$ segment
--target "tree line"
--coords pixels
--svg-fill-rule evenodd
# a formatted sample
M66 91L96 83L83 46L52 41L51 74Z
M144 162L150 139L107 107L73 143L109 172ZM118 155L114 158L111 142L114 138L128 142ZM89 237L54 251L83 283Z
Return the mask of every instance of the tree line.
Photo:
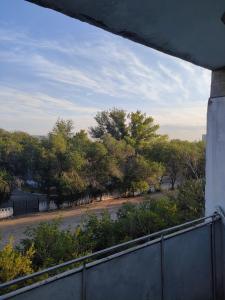
M92 215L87 215L82 224L77 226L75 230L67 229L60 229L60 221L39 224L36 228L27 229L25 237L15 248L12 237L0 251L0 282L4 282L96 251L178 224L200 217L204 214L204 181L205 147L204 142L195 142L176 140L170 140L167 136L159 134L159 125L155 124L154 119L139 111L128 114L123 110L114 108L108 111L98 112L95 118L97 124L87 132L83 130L75 133L72 121L68 120L58 120L53 129L46 137L35 137L23 132L9 132L0 129L0 201L6 200L18 180L24 182L29 178L37 183L37 189L50 197L56 194L58 203L65 201L74 201L86 195L93 197L100 197L105 193L117 193L124 196L131 196L137 193L147 193L151 187L159 190L165 177L169 180L171 190L161 194L156 198L146 195L145 201L136 205L126 203L117 213L117 217L113 219L107 211L100 216Z
M129 196L138 193L148 192L150 188L160 189L163 178L167 178L171 185L171 189L174 189L177 183L181 183L188 179L204 179L205 145L202 141L195 142L176 140L171 140L166 136L158 133L159 125L155 123L153 118L140 111L128 113L120 109L115 108L110 110L100 112L95 116L96 126L90 128L89 132L82 130L75 132L73 121L59 119L52 130L46 137L36 137L24 132L9 132L0 128L0 201L7 200L18 178L24 182L29 178L37 183L38 190L50 196L56 194L57 204L66 201L75 201L83 196L100 197L106 193L117 193L124 196Z

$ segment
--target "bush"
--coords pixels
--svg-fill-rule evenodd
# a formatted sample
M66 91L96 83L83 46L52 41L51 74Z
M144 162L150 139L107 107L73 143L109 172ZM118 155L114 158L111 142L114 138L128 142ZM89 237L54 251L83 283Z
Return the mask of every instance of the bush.
M100 216L94 215L87 215L82 224L72 232L69 227L67 230L60 230L60 220L49 223L41 223L35 228L27 230L27 238L22 241L19 248L14 251L11 241L0 253L0 277L2 281L9 280L21 275L29 273L33 271L55 265L111 246L120 243L153 233L195 218L201 217L203 213L204 201L204 185L202 181L197 180L189 180L178 188L177 192L169 193L157 199L146 198L146 200L139 204L133 204L127 203L122 206L117 213L117 218L113 220L108 211L103 212Z
M14 248L13 245L13 239L11 238L9 242L6 245L0 252L0 281L3 282L11 280L20 276L29 274L33 272L32 263L32 259L35 253L34 246L33 248L32 243L27 249L27 250L22 253Z
M118 211L116 220L112 220L108 212L104 212L99 218L95 215L89 215L80 229L78 236L78 242L83 250L96 251L109 247L116 244L149 234L178 223L178 219L176 215L177 211L176 204L168 198L165 197L157 200L155 199L148 200L138 205L128 203L123 205L121 209Z
M77 240L75 237L75 233L72 233L69 229L65 230L61 230L59 227L61 221L57 220L50 223L45 222L40 224L35 228L30 229L26 231L27 239L22 240L20 248L26 251L33 245L35 252L32 258L33 266L35 270L52 266L74 258L80 255L77 245Z
M176 215L177 211L176 204L167 197L163 197L160 199L151 199L143 202L137 205L128 204L123 206L118 212L118 220L116 221L117 233L120 237L121 240L125 240L132 239L155 232L167 227L177 224L178 220Z
M77 233L78 244L79 244L82 251L92 252L100 250L111 246L116 243L115 230L115 221L112 220L110 215L108 211L104 211L100 216L89 214Z

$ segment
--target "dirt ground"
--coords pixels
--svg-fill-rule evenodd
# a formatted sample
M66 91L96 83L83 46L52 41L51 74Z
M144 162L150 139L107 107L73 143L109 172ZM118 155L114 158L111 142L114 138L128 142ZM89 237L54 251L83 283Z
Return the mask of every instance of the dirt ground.
M8 240L10 236L13 236L16 244L25 236L24 231L28 228L37 226L40 222L49 221L53 220L57 218L62 218L61 226L62 230L70 226L71 230L81 223L86 213L94 213L100 215L103 210L107 209L110 213L112 217L116 217L116 213L123 203L129 202L130 203L137 203L143 201L143 197L134 197L132 198L126 198L112 199L106 200L99 202L94 202L90 204L68 209L61 210L48 212L39 213L23 216L12 218L5 220L0 221L0 232L1 240L0 247L2 247Z

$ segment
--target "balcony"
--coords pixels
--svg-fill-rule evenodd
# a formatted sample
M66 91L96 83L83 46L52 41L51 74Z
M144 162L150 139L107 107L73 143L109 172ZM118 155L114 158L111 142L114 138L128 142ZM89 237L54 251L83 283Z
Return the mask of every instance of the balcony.
M225 234L222 214L214 214L214 215L193 221L124 243L62 264L0 285L1 294L15 287L15 291L2 295L1 299L31 300L48 299L59 300L63 299L92 300L145 300L149 299L160 300L168 299L197 300L209 300L224 299L223 283L224 265L223 247ZM47 278L43 281L43 275Z

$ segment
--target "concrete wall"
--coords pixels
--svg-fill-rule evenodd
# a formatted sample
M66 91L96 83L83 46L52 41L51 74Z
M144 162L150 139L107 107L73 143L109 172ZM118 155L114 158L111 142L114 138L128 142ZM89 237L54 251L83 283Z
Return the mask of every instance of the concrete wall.
M100 197L95 198L95 199L88 196L78 199L76 201L69 203L71 202L63 202L60 206L60 208L66 208L71 207L74 205L78 206L83 205L85 205L93 202L94 201L98 201L102 200L102 201L110 199L113 199L118 197L118 194L110 195L106 195L108 194L104 195L103 196L101 200ZM58 209L58 208L54 200L50 200L50 202L47 198L46 195L40 195L39 198L39 211L41 212L50 210L54 210Z
M224 69L219 71L215 71L212 73L211 94L208 104L207 123L207 138L206 161L206 209L205 214L209 215L215 212L219 205L225 212L225 73Z
M51 210L57 210L58 208L54 199L49 200L46 194L32 193L24 192L18 190L11 195L11 200L7 202L2 204L1 208L7 208L12 206L13 214L15 216L19 215L23 215L36 212L43 212ZM73 202L64 202L60 204L60 208L68 208L74 205L78 206L81 205L85 205L90 203L94 201L104 200L117 198L119 194L107 195L103 195L102 199L98 198L92 198L88 196L78 199ZM0 211L0 219L6 217L11 216L11 212L6 213L5 210Z
M220 98L210 98L208 106L208 121L207 136L206 175L206 215L211 215L219 205L225 210L225 96Z
M219 220L216 227L212 227L211 223L200 227L196 227L191 231L183 231L174 236L172 235L162 241L158 240L115 254L92 263L87 264L86 269L81 268L66 272L42 283L36 284L33 289L26 288L1 299L32 300L49 299L60 300L64 299L71 300L80 300L84 299L89 300L154 300L162 299L167 300L209 300L213 299L213 289L219 295L217 299L223 299L223 291L222 268L212 268L215 251L213 250L221 246L221 222ZM222 265L223 258L221 249L218 249L218 263L213 265L217 267ZM213 232L216 236L214 248L212 242ZM215 273L217 280L213 280Z

